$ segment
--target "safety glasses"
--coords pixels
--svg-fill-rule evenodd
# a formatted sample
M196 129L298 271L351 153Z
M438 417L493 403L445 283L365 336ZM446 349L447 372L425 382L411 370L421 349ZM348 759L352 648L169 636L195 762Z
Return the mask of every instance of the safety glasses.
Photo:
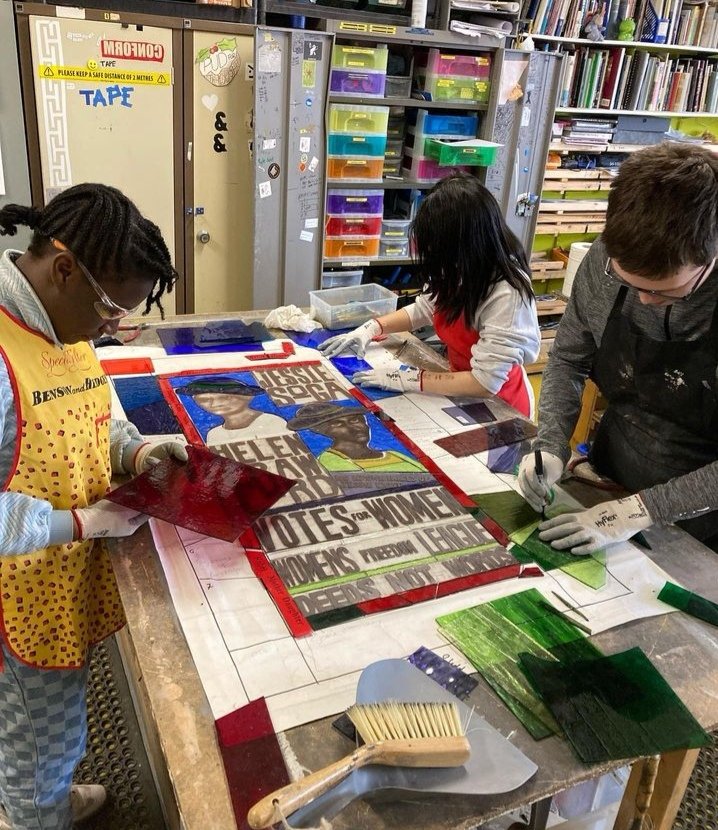
M713 261L705 265L696 275L677 291L684 290L686 286L690 286L688 292L683 294L644 289L633 285L618 275L613 268L611 259L607 258L604 271L605 275L609 277L620 284L646 295L677 301L688 301L701 285L715 261Z
M72 254L78 266L94 290L99 299L94 302L94 309L100 318L107 321L111 321L124 318L132 314L140 309L141 304L132 309L127 309L117 304L109 297L79 258L63 243L55 238L50 237L51 244L57 249Z

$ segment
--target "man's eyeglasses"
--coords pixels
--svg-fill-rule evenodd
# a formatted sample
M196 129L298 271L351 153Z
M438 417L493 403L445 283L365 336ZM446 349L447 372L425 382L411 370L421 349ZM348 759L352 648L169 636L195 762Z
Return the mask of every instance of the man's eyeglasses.
M684 290L686 285L691 286L687 293L681 294L674 292L667 292L655 290L650 290L636 287L618 275L613 268L611 258L607 258L604 271L605 275L609 277L622 285L649 296L678 301L687 301L698 289L714 263L711 262L706 265L696 274L694 278L676 291Z
M53 246L61 251L67 252L72 254L76 261L78 266L92 287L99 298L94 304L94 308L99 317L104 320L109 321L121 319L139 310L140 306L131 309L127 309L117 304L109 297L82 262L65 244L51 236L50 240Z

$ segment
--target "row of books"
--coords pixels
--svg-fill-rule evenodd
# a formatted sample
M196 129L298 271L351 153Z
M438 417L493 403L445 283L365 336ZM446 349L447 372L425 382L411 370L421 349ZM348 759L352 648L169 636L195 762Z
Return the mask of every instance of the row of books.
M594 145L603 146L612 140L616 125L616 119L577 119L563 120L559 119L553 123L552 137L560 139L563 144L568 146L575 145L585 147Z
M651 54L647 51L620 48L602 49L579 47L566 56L563 67L558 107L618 109L642 111L701 112L718 113L718 61L714 59L693 59Z
M635 30L631 40L646 42L664 43L712 48L718 46L718 4L713 0L526 0L522 11L524 19L531 20L530 31L535 34L573 38L585 36L585 27L589 21L593 21L603 33L606 39L616 39L619 34L619 23L629 19L635 21Z

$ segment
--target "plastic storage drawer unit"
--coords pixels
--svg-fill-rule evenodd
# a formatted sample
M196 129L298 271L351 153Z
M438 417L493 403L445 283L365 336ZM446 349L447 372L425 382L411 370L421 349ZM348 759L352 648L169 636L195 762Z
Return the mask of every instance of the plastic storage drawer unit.
M332 69L330 79L330 93L359 96L366 96L383 97L385 93L386 75L381 72L345 70L339 69Z
M355 216L379 216L383 215L384 197L384 192L380 190L356 190L327 190L326 213L332 215Z
M330 156L368 156L383 157L386 151L387 141L386 136L377 134L365 134L331 133L328 139L328 152Z
M339 133L366 134L377 134L386 135L389 112L389 107L362 106L350 104L331 104L329 114L329 127L331 132Z
M327 164L327 179L333 180L381 181L383 172L384 158L359 158L329 157Z
M448 54L437 49L430 49L425 71L427 75L446 76L459 76L467 78L489 79L491 70L491 61L489 57L480 55Z
M326 237L339 237L358 236L365 237L378 236L382 230L382 218L378 216L355 217L335 216L329 215L326 221Z
M432 159L442 166L468 165L473 166L488 166L494 163L496 156L501 145L476 139L471 139L464 141L448 141L431 138L425 141L425 152L427 157Z
M372 283L349 288L339 288L322 291L309 291L310 305L314 312L315 317L325 328L332 329L356 327L369 320L396 310L397 296L383 286Z
M446 136L450 135L460 137L472 138L476 136L478 129L478 115L460 115L433 113L426 110L418 110L412 126L416 134L436 135Z
M332 51L332 57L331 64L332 68L355 70L357 69L379 71L386 73L388 58L388 48L375 48L341 45L335 45Z

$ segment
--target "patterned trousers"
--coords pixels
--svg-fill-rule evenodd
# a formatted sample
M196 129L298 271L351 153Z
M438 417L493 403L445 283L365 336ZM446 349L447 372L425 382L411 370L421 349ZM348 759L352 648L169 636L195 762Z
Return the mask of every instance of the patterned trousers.
M15 830L69 830L72 826L70 791L74 770L84 754L87 739L86 689L88 674L87 664L81 669L47 670L26 666L10 655L2 642L4 669L0 675L0 800Z

